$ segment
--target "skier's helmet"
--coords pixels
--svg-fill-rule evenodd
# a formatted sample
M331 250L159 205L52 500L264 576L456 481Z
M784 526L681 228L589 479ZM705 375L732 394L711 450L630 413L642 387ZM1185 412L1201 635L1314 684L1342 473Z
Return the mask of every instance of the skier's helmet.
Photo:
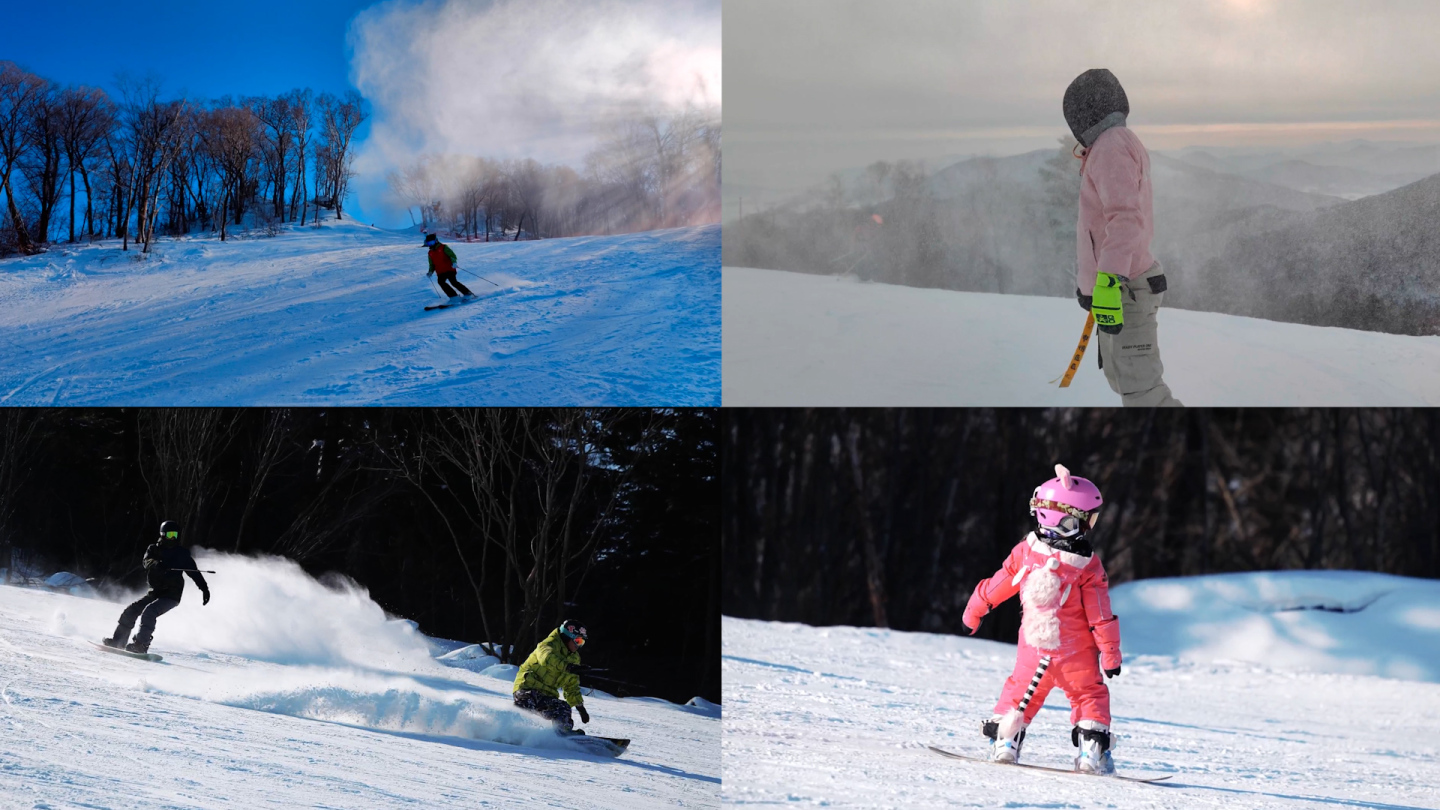
M560 625L559 630L562 636L575 642L577 647L585 645L588 635L586 628L580 623L569 620L566 620Z
M174 521L166 520L160 525L159 536L163 539L171 540L178 539L179 535L179 524Z
M1126 93L1116 77L1106 69L1091 69L1080 75L1066 89L1063 100L1063 112L1067 123L1075 137L1084 147L1089 148L1100 133L1090 131L1113 113L1120 113L1128 116L1130 109Z
M427 233L424 238L424 242L423 246L428 247L432 246L438 243L438 238L436 234L432 233Z
M1090 527L1091 518L1103 503L1103 498L1097 486L1087 479L1072 475L1062 464L1055 467L1057 477L1045 482L1035 489L1030 505L1031 513L1039 524L1039 534L1048 539L1064 539L1081 537Z

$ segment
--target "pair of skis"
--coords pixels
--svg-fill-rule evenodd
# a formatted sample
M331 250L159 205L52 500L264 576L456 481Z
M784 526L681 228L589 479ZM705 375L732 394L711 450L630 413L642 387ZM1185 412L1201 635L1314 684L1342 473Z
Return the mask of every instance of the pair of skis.
M446 303L425 306L425 311L429 311L448 308L465 304L475 300L479 296L473 296L469 297L459 296L458 300L452 299Z

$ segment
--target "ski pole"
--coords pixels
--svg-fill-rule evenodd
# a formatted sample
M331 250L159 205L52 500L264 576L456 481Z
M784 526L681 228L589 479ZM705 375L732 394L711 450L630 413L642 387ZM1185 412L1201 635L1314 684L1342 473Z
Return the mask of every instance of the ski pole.
M218 572L210 570L190 569L177 569L168 569L171 570L181 572L194 572L199 573L214 574Z
M490 283L498 288L498 287L502 286L490 280L471 271L465 270L462 268L455 268L462 270L467 273Z
M1020 730L1025 712L1047 669L1051 662L1051 656L1041 656L1036 672L1017 708L1008 713L1003 719L1000 725L1001 737L1005 739L1013 738Z

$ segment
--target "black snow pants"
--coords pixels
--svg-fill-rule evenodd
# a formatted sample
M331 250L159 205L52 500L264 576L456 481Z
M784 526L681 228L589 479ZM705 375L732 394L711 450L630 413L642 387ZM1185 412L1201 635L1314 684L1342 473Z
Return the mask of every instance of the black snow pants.
M124 646L137 619L140 619L140 629L134 640L137 645L148 648L151 642L158 617L171 610L179 604L179 600L157 594L152 590L127 607L122 614L113 637L119 646Z
M538 713L556 725L557 729L568 732L573 730L572 708L562 699L548 696L537 690L525 689L513 693L514 704L518 707Z
M472 295L471 291L458 281L456 273L452 272L448 273L437 273L437 282L448 297L455 297L458 289L459 294ZM455 289L451 290L451 284Z

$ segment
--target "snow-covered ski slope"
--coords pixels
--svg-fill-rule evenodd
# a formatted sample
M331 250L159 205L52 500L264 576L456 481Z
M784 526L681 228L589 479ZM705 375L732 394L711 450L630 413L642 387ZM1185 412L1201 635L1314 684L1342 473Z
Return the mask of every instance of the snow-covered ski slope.
M986 741L979 732L1015 662L1012 645L957 636L844 627L823 628L725 618L723 626L724 734L722 746L723 804L856 807L1167 808L1435 810L1440 803L1440 683L1329 672L1327 661L1343 669L1366 666L1364 658L1384 648L1374 671L1423 666L1440 644L1440 583L1332 573L1328 591L1341 600L1377 597L1359 612L1292 611L1292 596L1314 597L1318 580L1194 578L1119 586L1113 590L1126 658L1121 675L1110 681L1114 729L1120 739L1113 755L1122 773L1172 776L1162 784L1151 785L947 760L925 749L926 744L983 757ZM1024 761L1059 767L1071 767L1069 706L1055 689L1028 731ZM1237 661L1259 651L1268 632L1276 659L1268 664ZM1170 604L1141 617L1146 604ZM1148 644L1156 644L1163 654L1146 654Z
M204 608L192 587L179 607L161 618L152 649L166 659L156 664L98 652L85 641L110 634L122 604L0 585L0 808L342 808L713 807L720 801L719 711L642 698L587 697L591 733L634 740L622 758L585 754L578 743L557 737L543 720L512 707L513 665L476 673L435 659L443 649L404 622L392 621L361 590L325 588L290 564L219 556L205 559L214 598Z
M1094 340L1070 388L1047 384L1063 373L1080 337L1086 315L1072 299L959 292L857 282L849 279L777 271L728 267L724 269L724 404L728 406L1119 406L1097 365ZM1415 337L1285 323L1213 313L1162 308L1159 333L1166 382L1187 406L1440 406L1440 336Z
M0 404L7 405L585 405L718 405L720 376L720 226L696 227L617 236L488 243L449 242L458 256L459 280L482 298L465 306L425 312L442 295L426 277L426 257L418 234L386 231L350 221L327 221L321 229L290 227L274 239L247 235L223 243L211 236L156 241L149 258L120 251L118 241L76 248L59 246L40 256L0 261Z

